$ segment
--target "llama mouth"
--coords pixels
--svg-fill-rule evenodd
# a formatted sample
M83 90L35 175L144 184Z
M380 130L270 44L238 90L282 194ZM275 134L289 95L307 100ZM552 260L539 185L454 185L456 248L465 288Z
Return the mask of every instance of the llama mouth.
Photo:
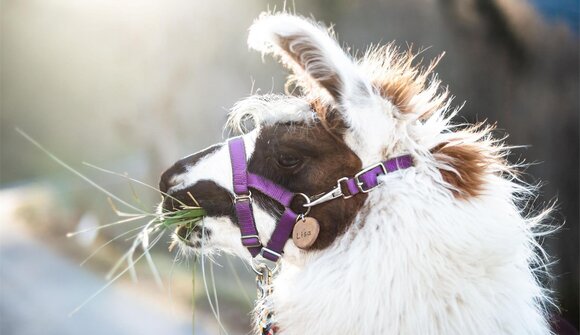
M195 223L188 223L184 224L178 224L174 231L175 237L169 248L171 252L175 246L179 245L182 247L190 249L197 250L201 249L204 242L207 242L212 233L210 229L206 228L203 228L199 225Z
M177 244L182 248L193 249L200 249L202 246L202 239L204 235L209 236L210 232L207 228L203 229L200 224L202 219L207 215L206 211L196 203L195 205L187 205L182 202L176 206L173 198L169 198L160 203L158 210L160 214L160 222L167 228L174 228L174 237L172 242L169 247L170 253Z
M198 245L190 240L190 238L194 232L193 233L193 229L190 225L184 224L186 225L178 225L175 231L176 236L180 239L182 243L191 248L197 248L201 247L201 244Z

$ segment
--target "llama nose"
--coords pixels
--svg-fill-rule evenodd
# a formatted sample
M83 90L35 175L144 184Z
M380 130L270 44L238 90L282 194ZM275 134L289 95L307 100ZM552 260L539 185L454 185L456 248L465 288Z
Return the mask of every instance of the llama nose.
M165 179L164 176L162 176L159 182L159 188L160 192L165 193L166 193L169 187L169 183L166 177Z
M159 183L159 190L163 193L167 193L174 186L178 183L177 180L176 176L178 175L182 168L174 166L164 172L161 176Z

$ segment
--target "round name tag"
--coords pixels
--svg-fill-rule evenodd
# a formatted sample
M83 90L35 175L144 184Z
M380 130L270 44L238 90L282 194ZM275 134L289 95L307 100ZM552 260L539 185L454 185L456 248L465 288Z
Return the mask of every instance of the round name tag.
M319 224L317 220L311 217L305 217L298 219L293 229L292 238L294 243L298 248L305 249L309 248L313 245L317 238L320 230Z

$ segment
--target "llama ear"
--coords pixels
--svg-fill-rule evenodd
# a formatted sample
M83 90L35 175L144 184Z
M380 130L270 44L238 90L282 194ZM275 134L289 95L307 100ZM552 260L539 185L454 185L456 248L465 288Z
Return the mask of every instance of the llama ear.
M248 46L265 54L271 54L280 58L281 62L300 78L304 80L310 80L326 90L338 106L348 104L349 100L355 98L368 97L370 92L370 85L358 73L356 65L351 59L340 47L336 41L326 29L306 19L284 13L274 14L263 13L252 25L249 33Z

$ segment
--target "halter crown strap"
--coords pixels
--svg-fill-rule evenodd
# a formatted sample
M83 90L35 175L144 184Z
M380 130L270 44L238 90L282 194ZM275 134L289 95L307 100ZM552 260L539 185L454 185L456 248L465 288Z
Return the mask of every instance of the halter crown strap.
M272 181L259 175L248 172L244 143L242 138L236 137L228 141L232 171L235 210L240 228L242 244L247 247L253 257L260 254L266 259L276 262L282 255L284 246L290 237L298 215L289 207L296 194L287 190L283 187ZM411 155L403 155L375 164L364 169L351 178L344 177L338 180L335 188L328 192L317 196L311 201L306 195L307 203L303 206L310 207L341 197L347 199L359 193L367 193L380 185L379 176L401 169L405 169L414 165ZM252 194L250 189L255 189L281 204L285 209L278 222L266 246L261 243L255 224L252 207Z

